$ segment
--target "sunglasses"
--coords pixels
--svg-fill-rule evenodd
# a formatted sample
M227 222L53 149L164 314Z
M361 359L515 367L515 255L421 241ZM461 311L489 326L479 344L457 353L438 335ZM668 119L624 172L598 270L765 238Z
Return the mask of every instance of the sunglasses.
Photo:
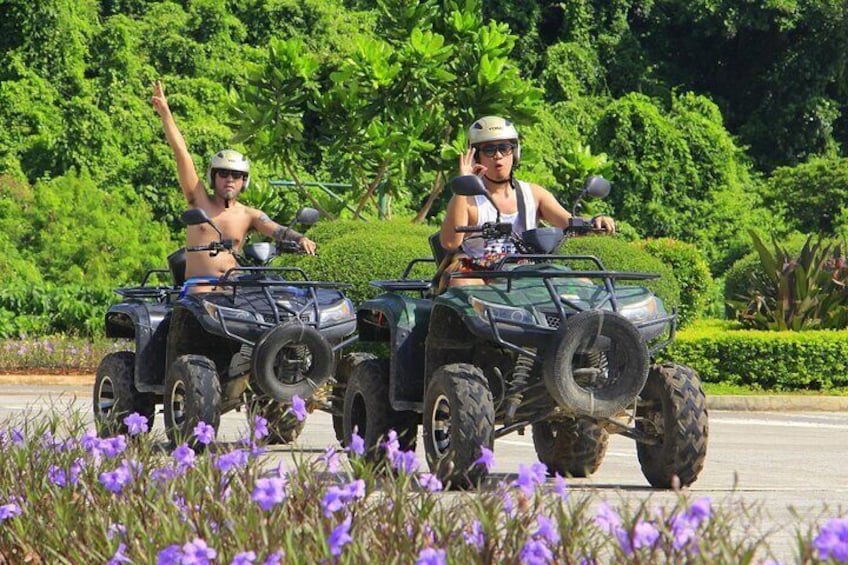
M497 144L482 146L478 148L479 152L483 155L487 157L494 157L497 152L499 152L504 156L508 156L512 154L514 149L515 145L510 143L504 143L500 144Z
M226 170L222 169L217 169L216 173L218 177L223 179L230 178L237 180L248 177L246 173L239 171Z

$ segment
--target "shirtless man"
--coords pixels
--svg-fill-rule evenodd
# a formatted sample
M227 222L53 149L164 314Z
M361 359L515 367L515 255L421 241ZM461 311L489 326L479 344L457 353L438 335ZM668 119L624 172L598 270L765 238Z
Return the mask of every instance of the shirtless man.
M161 118L166 138L174 153L180 185L189 207L203 209L218 227L226 238L232 239L236 251L240 249L249 231L253 229L278 241L295 241L306 253L315 254L315 243L298 232L276 223L261 211L244 205L237 201L239 195L249 184L250 163L242 154L230 149L221 150L212 157L205 179L212 189L212 195L208 193L203 181L199 178L183 137L176 125L160 82L156 81L153 86L152 105ZM232 253L220 253L214 256L204 252L186 253L186 277L218 277L237 265L235 257ZM186 227L186 246L206 245L218 239L217 233L207 224Z

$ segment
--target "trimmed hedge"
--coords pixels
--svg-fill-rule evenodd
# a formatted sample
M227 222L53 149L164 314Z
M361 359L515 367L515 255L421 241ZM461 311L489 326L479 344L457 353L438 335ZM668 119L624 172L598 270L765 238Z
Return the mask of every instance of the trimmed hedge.
M772 391L829 391L848 387L848 332L825 330L820 331L780 332L738 329L738 324L714 321L698 323L678 333L675 342L660 354L660 358L687 365L696 370L704 382L742 385Z
M338 281L352 284L353 288L346 290L347 296L356 304L379 293L379 289L369 284L371 280L392 279L399 278L409 261L415 258L432 258L428 238L439 228L425 224L414 224L407 218L384 221L339 220L320 223L310 229L308 236L318 244L318 257L286 255L278 259L279 263L302 267L313 280ZM428 278L434 275L436 267L433 263L425 263L412 273L412 278Z
M636 246L646 251L652 256L657 258L672 269L680 290L679 326L683 327L706 314L710 301L716 294L716 283L712 277L706 257L695 245L669 238L660 238L635 242Z

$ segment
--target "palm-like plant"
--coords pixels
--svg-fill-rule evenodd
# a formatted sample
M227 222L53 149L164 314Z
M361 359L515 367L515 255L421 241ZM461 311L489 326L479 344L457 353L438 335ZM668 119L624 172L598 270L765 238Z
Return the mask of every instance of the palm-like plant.
M791 254L772 236L772 249L768 248L759 236L752 231L751 236L760 258L762 271L753 273L748 298L729 302L741 322L748 327L760 329L800 331L806 329L841 329L848 326L848 264L843 254L843 243L825 241L823 237L810 235L797 257Z

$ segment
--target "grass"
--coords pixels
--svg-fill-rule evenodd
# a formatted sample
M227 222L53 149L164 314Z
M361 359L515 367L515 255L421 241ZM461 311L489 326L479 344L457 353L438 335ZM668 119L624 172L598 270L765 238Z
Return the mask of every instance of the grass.
M659 507L648 500L641 503L598 504L591 493L570 492L564 478L547 479L539 463L520 466L516 480L487 484L476 491L446 496L441 484L391 439L370 463L355 446L346 453L331 447L316 457L296 456L290 465L270 465L263 447L264 422L257 418L239 442L198 444L199 436L171 450L157 432L145 433L143 424L126 420L130 435L99 439L77 411L56 408L0 421L0 562L117 563L457 563L762 563L771 557L767 539L757 535L757 512L679 493L674 502ZM810 564L831 556L833 563L848 553L848 521L834 517L823 524L798 525L797 562Z

